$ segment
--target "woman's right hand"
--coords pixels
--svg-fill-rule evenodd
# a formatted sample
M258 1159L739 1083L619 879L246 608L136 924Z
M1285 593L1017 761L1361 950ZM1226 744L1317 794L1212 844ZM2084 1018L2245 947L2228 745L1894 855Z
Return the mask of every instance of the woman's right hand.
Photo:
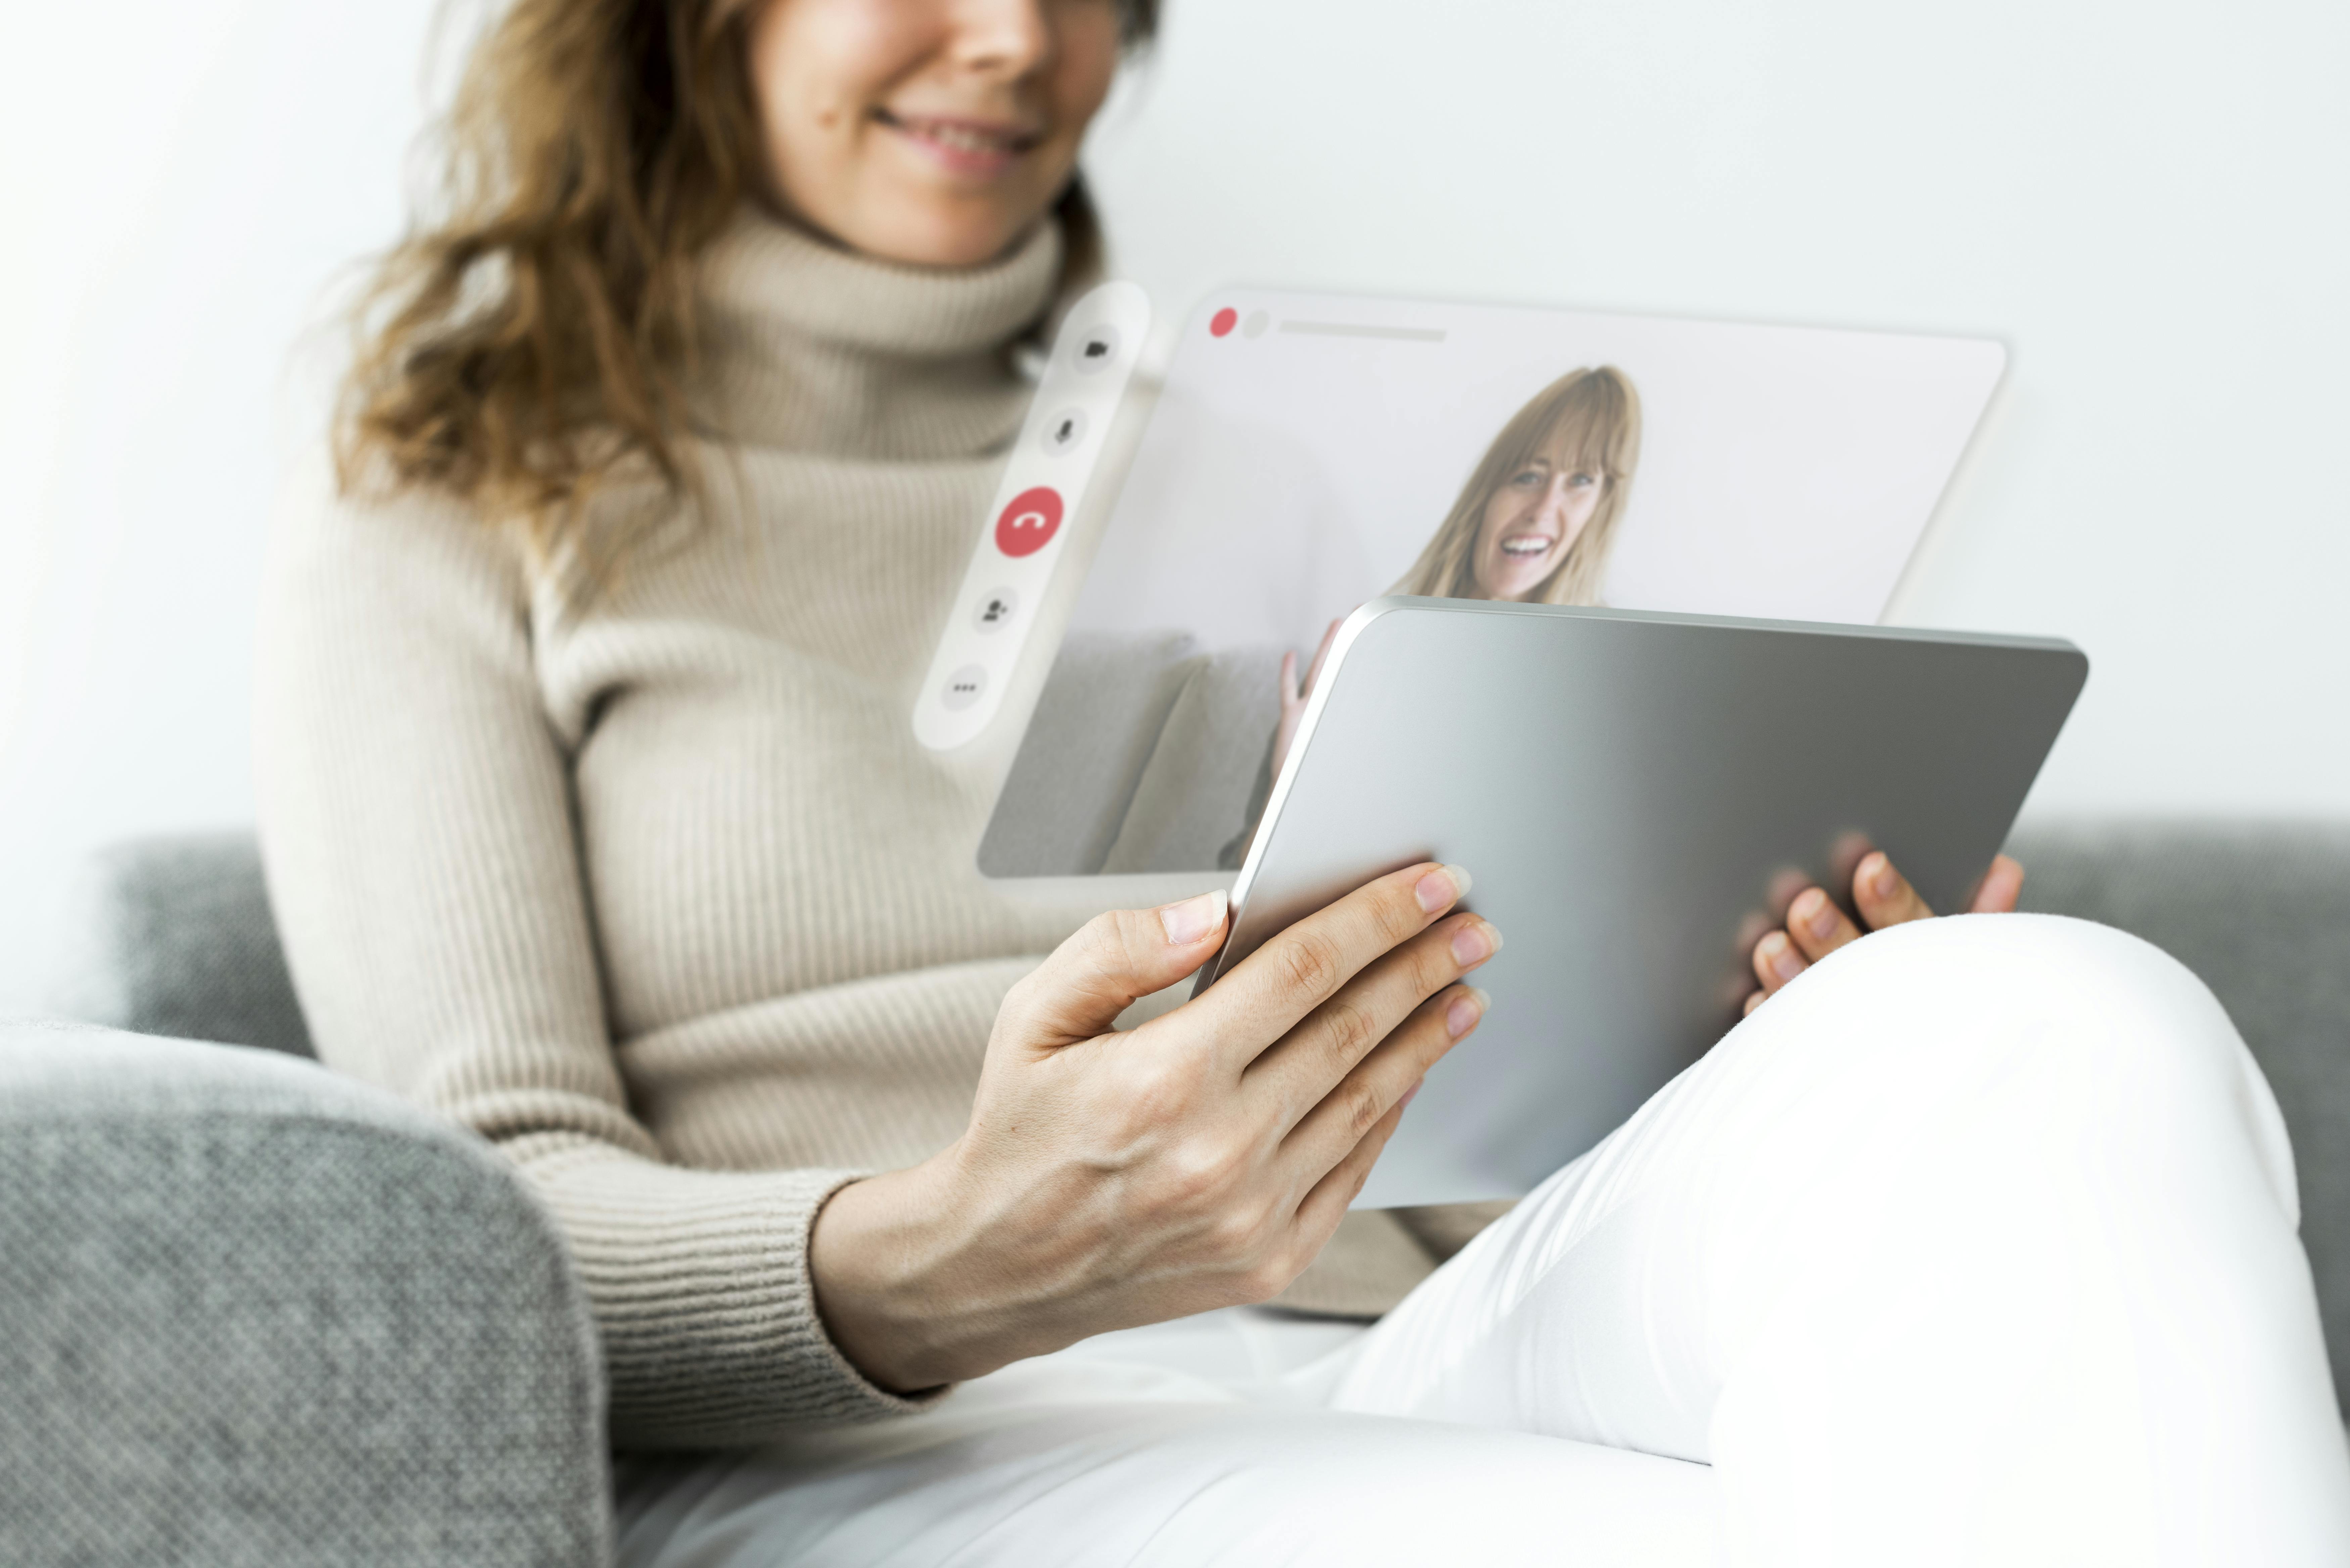
M1228 916L1221 890L1153 910L1105 914L1076 933L1007 995L988 1048L970 1127L955 1144L918 1167L845 1186L818 1214L809 1260L819 1309L836 1344L876 1383L908 1391L972 1376L1104 1331L1269 1298L1286 1286L1322 1249L1361 1186L1424 1073L1480 1021L1488 999L1458 981L1499 950L1501 935L1473 913L1450 912L1469 884L1460 868L1424 863L1380 878L1281 932L1200 997L1128 1033L1111 1025L1134 1001L1181 980L1218 950Z

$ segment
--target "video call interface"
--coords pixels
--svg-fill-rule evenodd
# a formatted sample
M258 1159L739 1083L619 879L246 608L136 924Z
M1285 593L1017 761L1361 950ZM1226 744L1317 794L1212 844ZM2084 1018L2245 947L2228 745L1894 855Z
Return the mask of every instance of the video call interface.
M1037 877L1237 868L1284 753L1283 655L1303 678L1329 626L1371 598L1397 594L1849 623L1879 618L1999 380L2005 354L1993 341L1285 294L1224 292L1188 321L978 856L988 877Z

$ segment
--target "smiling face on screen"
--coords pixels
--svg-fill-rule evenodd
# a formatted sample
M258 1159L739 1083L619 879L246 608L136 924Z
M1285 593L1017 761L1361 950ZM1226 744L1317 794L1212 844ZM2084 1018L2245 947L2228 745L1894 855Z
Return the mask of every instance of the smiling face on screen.
M750 67L775 196L791 214L852 250L920 266L971 266L992 260L1014 245L1058 198L1075 171L1081 135L1107 92L1120 56L1120 14L1113 0L764 0L751 22Z
M1480 597L1519 602L1531 597L1564 563L1592 518L1606 491L1607 478L1593 467L1577 465L1553 442L1523 462L1488 496L1471 558L1471 576Z

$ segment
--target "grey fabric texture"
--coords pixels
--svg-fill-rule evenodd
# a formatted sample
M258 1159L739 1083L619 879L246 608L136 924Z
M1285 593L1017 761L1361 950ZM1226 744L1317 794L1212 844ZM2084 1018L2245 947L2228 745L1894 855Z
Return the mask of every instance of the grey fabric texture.
M1279 719L1278 675L1284 649L1276 646L1248 646L1218 650L1186 661L1187 678L1168 714L1132 794L1118 836L1100 867L1105 874L1217 869L1222 846L1252 826L1250 797Z
M990 877L1095 875L1117 840L1131 801L1170 711L1189 678L1195 641L1186 633L1169 631L1128 638L1095 633L1071 633L1056 657L977 853L980 868Z
M1056 658L979 851L981 868L993 876L1058 876L1216 869L1222 847L1251 825L1251 797L1279 715L1276 681L1283 649L1251 645L1202 653L1187 633L1149 632L1129 636L1075 632Z
M2165 950L2201 977L2227 1010L2274 1089L2293 1141L2302 1204L2302 1234L2314 1271L2338 1398L2350 1410L2350 823L2086 822L2042 824L2015 836L2010 849L2027 867L2022 908L2085 918L2126 929Z
M378 1091L277 1054L141 1037L78 1024L0 1024L0 1563L10 1564L592 1564L609 1561L610 1518L602 1394L592 1319L557 1232L509 1166L476 1138Z
M91 857L81 877L67 933L70 960L55 981L48 1004L59 1014L145 1034L256 1046L302 1056L314 1054L266 898L256 841L250 831L142 838L112 846Z

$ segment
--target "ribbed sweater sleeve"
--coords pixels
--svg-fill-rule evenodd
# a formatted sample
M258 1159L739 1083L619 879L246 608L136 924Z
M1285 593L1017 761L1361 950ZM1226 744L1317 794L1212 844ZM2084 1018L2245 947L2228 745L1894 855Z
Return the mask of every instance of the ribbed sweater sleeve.
M535 680L523 556L515 544L456 508L415 500L376 508L337 500L317 464L289 482L273 535L258 654L256 782L270 892L303 1007L323 1061L434 1107L505 1150L544 1199L568 1238L601 1330L615 1442L638 1447L711 1447L752 1442L795 1425L864 1420L920 1407L870 1385L834 1348L816 1314L806 1242L816 1209L853 1171L689 1169L671 1163L628 1103L607 1021L566 754Z

